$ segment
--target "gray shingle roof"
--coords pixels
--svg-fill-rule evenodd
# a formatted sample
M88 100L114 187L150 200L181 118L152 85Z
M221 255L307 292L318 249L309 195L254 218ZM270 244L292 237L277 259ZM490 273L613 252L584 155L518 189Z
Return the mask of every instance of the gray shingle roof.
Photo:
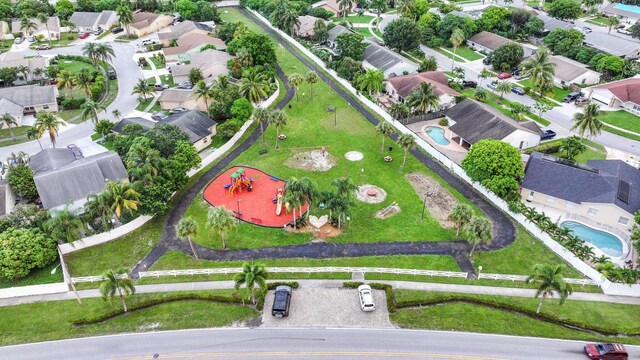
M335 41L336 39L340 34L345 33L350 33L351 31L344 27L340 25L338 25L328 31L328 41L336 42Z
M119 180L128 180L128 175L123 163L117 153L110 151L83 158L76 160L69 149L48 149L35 155L31 159L29 164L34 170L34 180L44 208L48 209L86 198L91 193L97 193L103 190L107 182ZM69 156L63 154L64 151L68 152L73 160L69 161Z
M492 139L501 140L518 129L540 135L541 133L540 129L534 122L519 124L514 120L495 109L489 106L471 99L465 99L446 111L446 116L456 122L450 128L451 131L459 136L469 143L472 144L484 139Z
M525 169L525 175L522 181L522 187L534 191L575 203L597 203L614 204L633 215L640 208L640 171L620 160L589 160L586 166L578 164L574 165L570 162L561 160L553 156L534 152L530 157ZM629 200L627 204L617 197L621 181L630 184Z
M409 60L399 55L390 49L381 46L377 44L371 43L365 50L363 57L363 61L366 61L373 66L378 69L384 72L393 67L401 63L412 64Z
M624 57L637 51L640 47L640 43L605 33L595 31L585 35L585 44L599 50L618 56Z
M11 87L7 88L0 88L0 99L5 98L16 104L26 107L30 106L54 103L56 102L57 89L53 86L26 85L28 86Z
M132 124L136 124L142 126L144 132L152 128L156 125L156 122L154 121L139 117L131 117L129 118L125 118L121 120L114 126L112 130L117 133L121 133L126 125Z
M566 30L567 30L575 28L575 25L568 22L556 19L542 13L541 12L538 16L544 23L544 28L547 30L551 31L556 29L559 28Z
M580 63L562 56L558 55L554 55L549 58L550 62L556 64L555 72L555 76L560 79L566 82L570 82L587 72L592 70L587 69L586 65Z
M77 26L78 27L92 27L96 25L101 16L101 13L91 12L74 12L68 21Z
M216 122L205 115L201 112L196 110L190 110L171 115L158 123L161 124L171 124L176 126L188 135L191 143L194 143L206 136L211 135L210 128L217 124Z
M111 16L115 15L115 11L107 10L105 10L100 13L100 16L98 20L98 25L103 25L107 23Z

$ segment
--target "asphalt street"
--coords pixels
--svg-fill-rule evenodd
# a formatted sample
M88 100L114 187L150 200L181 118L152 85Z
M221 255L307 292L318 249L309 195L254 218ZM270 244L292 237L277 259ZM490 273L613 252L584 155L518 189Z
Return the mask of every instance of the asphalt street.
M468 333L408 330L344 329L299 329L226 328L222 329L204 329L116 335L12 346L0 348L0 358L5 359L102 359L125 360L160 359L283 359L384 359L395 358L418 359L453 359L476 360L499 359L558 359L569 360L586 358L583 349L584 342ZM640 359L640 346L628 347L631 359Z

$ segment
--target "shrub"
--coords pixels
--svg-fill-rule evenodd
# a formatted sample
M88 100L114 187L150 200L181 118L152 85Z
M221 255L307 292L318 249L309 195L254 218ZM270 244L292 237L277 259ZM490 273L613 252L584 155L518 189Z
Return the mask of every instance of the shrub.
M0 278L11 279L11 280L28 275L31 270L35 268L41 268L50 264L57 258L56 244L53 240L49 239L38 229L9 229L0 234Z
M100 75L96 76L95 81L91 88L92 94L92 96L91 96L94 101L98 101L101 97L103 93L105 90L105 85L104 87L105 81L104 77L101 73Z
M444 126L448 126L448 124L449 124L447 119L446 118L442 118L439 122L439 125Z
M551 154L556 153L560 151L561 143L559 142L554 142L556 143L551 143L539 145L539 146L527 149L525 151L526 154L530 154L535 151L538 152L547 154Z
M226 121L222 124L217 127L217 131L221 136L229 138L239 131L243 124L243 121L242 121L238 119L231 119Z
M348 288L355 288L353 289L360 287L358 286L365 284L362 282L343 282L343 287Z
M62 105L65 110L75 109L79 109L84 102L85 102L85 98L75 98L71 99L65 99L62 101Z

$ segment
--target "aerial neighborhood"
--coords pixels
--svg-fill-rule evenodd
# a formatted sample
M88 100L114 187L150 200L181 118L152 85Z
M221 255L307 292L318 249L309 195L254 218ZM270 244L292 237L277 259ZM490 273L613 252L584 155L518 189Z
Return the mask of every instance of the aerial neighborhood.
M85 1L0 0L0 320L0 359L87 358L79 349L94 349L96 358L237 358L285 355L300 358L387 358L640 359L640 97L640 2L633 0L504 0L401 0ZM269 339L297 339L274 344Z

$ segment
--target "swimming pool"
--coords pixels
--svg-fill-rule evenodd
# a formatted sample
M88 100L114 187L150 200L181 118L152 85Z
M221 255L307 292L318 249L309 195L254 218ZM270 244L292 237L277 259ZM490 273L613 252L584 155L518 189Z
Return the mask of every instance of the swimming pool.
M445 135L445 130L439 127L431 126L433 127L428 127L426 130L427 135L431 138L437 143L441 145L447 145L451 142L445 138L444 133Z
M638 14L640 14L640 7L638 6L631 5L625 4L617 4L613 7L620 10L632 12Z
M623 254L623 245L620 239L616 236L610 233L595 229L580 223L572 221L563 221L560 226L572 230L573 234L581 239L594 245L607 255L614 257L621 257Z

